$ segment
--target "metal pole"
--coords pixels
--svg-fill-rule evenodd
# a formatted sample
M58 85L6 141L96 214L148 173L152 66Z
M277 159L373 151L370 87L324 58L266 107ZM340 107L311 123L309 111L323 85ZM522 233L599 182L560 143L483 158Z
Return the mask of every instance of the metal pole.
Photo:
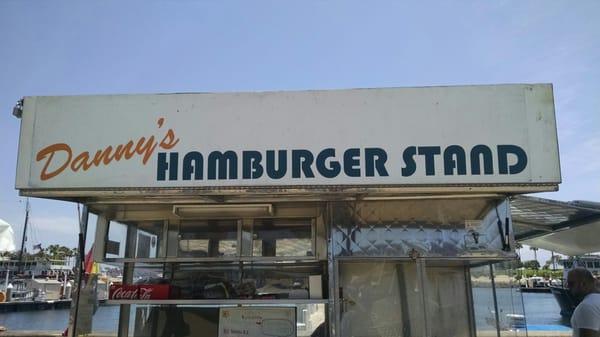
M85 265L85 246L89 213L88 207L85 204L83 207L79 225L80 225L79 241L78 250L77 261L78 271L76 275L76 297L74 302L75 306L71 313L72 315L72 323L69 327L69 336L77 336L77 328L78 314L81 286L82 282L84 281Z
M495 280L493 264L491 262L489 265L491 281L493 292L493 299L495 312L496 326L497 337L501 337L500 330L500 326L499 311L497 297L496 291Z
M122 304L120 307L118 329L118 337L127 337L129 334L129 324L131 305L129 304ZM127 232L125 250L125 258L134 258L137 244L137 227L134 225L127 225ZM126 262L123 266L123 271L122 280L123 284L132 284L133 282L134 263L130 262Z
M29 211L29 200L27 197L26 202L26 210L24 223L22 240L21 244L21 248L19 253L19 257L18 262L19 260L18 269L18 273L20 274L22 273L23 265L23 254L25 246L27 227L28 223Z
M339 267L333 253L334 251L334 245L332 227L334 223L333 216L333 205L329 201L326 205L325 221L323 221L326 230L327 248L327 262L329 297L327 304L326 322L328 322L329 333L328 336L335 337L341 336L340 327L341 308L339 300L340 300L339 273Z

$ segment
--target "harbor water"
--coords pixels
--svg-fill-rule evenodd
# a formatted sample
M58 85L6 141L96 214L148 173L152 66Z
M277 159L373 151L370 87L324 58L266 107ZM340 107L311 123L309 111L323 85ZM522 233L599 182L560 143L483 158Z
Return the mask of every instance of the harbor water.
M563 319L559 313L560 309L552 294L546 293L523 293L524 305L528 329L558 330L564 331L568 329L568 320ZM12 330L47 330L63 331L67 325L69 313L68 308L58 310L34 311L5 313L0 314L0 325ZM93 331L115 331L118 323L118 306L100 306L93 319ZM483 289L474 288L475 308L481 312L489 312L493 305L486 296L478 293ZM499 306L509 307L508 303L503 304L502 299L509 299L509 296L498 296ZM481 327L489 323L483 318L477 321L477 325ZM499 289L500 295L502 291L507 292L511 289Z

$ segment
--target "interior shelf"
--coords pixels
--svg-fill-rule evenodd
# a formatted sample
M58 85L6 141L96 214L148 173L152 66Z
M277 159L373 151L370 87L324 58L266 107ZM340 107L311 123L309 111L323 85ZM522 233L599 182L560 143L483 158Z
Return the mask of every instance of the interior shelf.
M213 263L231 263L259 264L274 263L279 264L310 263L317 263L322 261L315 258L280 257L246 257L224 258L194 258L172 257L164 257L162 258L106 258L101 261L101 263L161 263L204 263L208 264Z
M109 305L127 304L148 305L229 305L233 306L242 305L286 305L309 304L325 304L330 301L327 299L268 299L270 300L262 299L224 299L220 300L200 299L170 299L166 300L107 300L105 303Z

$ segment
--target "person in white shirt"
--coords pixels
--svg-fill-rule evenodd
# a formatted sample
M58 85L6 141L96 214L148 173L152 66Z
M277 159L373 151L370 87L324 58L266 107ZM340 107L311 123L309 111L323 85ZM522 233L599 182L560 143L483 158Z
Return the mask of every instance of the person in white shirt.
M576 300L582 300L574 311L571 320L571 326L573 330L573 337L600 337L600 293L597 292L595 280L591 272L583 268L575 268L569 271L567 278L567 287Z

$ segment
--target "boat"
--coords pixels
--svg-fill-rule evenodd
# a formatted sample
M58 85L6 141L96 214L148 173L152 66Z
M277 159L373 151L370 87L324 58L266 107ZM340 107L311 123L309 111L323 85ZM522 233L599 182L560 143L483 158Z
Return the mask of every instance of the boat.
M600 274L600 256L596 255L585 255L583 256L560 260L560 262L564 269L563 276L565 280L569 270L576 267L582 267L588 269L594 276L598 277ZM579 302L579 301L572 296L568 289L564 287L565 281L560 284L550 286L550 290L557 301L561 309L560 313L562 317L570 318Z
M7 312L69 308L71 304L74 282L72 273L57 274L56 271L47 271L42 275L35 273L31 275L32 270L25 270L25 274L32 276L24 277L21 276L9 278L8 283L4 278L0 283L0 312ZM108 298L110 285L121 280L120 278L110 276L103 273L98 273L95 289L98 304L104 304ZM52 277L44 276L45 275L52 275Z
M20 249L17 253L9 253L15 251L14 232L11 225L0 219L0 251L4 253L0 259L0 312L62 308L70 307L74 275L73 271L76 263L75 257L66 254L57 259L47 256L38 256L27 253L25 246L30 207L28 198L25 207L25 220ZM38 255L42 250L41 244L33 246L34 250L39 249ZM69 249L55 245L55 247Z
M567 289L562 286L550 286L551 293L553 294L560 307L561 311L560 310L560 315L567 318L571 317L576 307L579 303L570 293Z
M524 284L521 284L520 291L524 293L550 293L551 291L549 286L551 282L543 277L533 276L526 279Z
M22 266L19 261L11 260L4 260L0 262L0 269L3 275L0 284L0 291L3 295L0 304L0 312L4 312L68 308L71 302L71 291L73 284L72 265L67 261L45 261L40 260L23 262Z

